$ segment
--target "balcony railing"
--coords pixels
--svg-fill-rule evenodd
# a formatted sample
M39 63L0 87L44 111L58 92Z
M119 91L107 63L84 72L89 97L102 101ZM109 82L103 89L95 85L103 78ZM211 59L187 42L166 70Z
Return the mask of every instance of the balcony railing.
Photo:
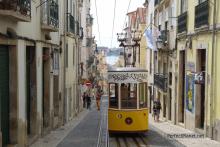
M163 30L159 32L161 33L159 34L161 34L158 38L162 40L163 43L166 43L168 40L169 35L168 37L169 33L169 31L167 30Z
M59 8L57 3L53 0L51 1L49 1L45 3L42 7L42 29L53 32L58 31L59 25Z
M27 22L31 21L31 0L0 0L0 15L12 18L17 21L22 21Z
M182 13L182 14L178 16L178 33L181 33L187 31L187 12L186 12Z
M167 30L163 30L159 32L161 33L160 34L158 38L157 37L157 41L156 44L158 49L167 49L168 45L169 41L168 43L169 35L169 31Z
M155 75L154 73L154 85L160 89L164 92L167 92L167 83L168 85L167 81L168 83L167 79L168 81L167 76L168 75L156 73Z
M75 34L75 18L70 14L68 14L67 19L67 31L71 33Z
M204 25L208 25L209 24L208 20L209 16L209 4L208 0L206 1L205 1L201 3L195 7L195 28L198 28Z
M93 24L93 18L89 15L86 19L86 23L88 26L92 26Z
M94 38L86 38L86 47L92 47L93 39Z

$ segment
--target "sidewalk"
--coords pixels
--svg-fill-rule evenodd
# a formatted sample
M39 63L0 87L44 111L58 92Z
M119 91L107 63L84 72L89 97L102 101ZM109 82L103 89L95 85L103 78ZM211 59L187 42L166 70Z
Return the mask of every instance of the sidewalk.
M100 120L100 111L97 111L97 107L93 106L86 117L73 129L72 129L69 133L57 146L58 147L96 147L97 143L99 130Z
M165 121L155 122L151 114L149 114L149 122L150 126L163 136L170 140L175 146L179 146L196 147L220 147L220 142L215 141L210 139L211 138L203 137L201 139L201 135L194 132L186 129L182 127L175 125ZM197 138L190 137L189 135L196 136L200 136L200 139L199 137ZM181 135L188 135L188 137L184 136L184 137L179 136Z
M47 135L42 138L40 138L33 144L29 147L55 147L78 125L87 115L89 112L90 114L90 110L88 110L84 109L83 111L78 114L75 118L63 126L52 131ZM95 103L94 101L91 107L93 107Z

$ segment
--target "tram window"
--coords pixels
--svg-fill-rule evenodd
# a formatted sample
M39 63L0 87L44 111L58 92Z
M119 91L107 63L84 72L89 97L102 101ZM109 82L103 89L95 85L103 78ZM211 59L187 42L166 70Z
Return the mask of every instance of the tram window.
M142 108L146 108L147 106L147 99L146 94L147 96L146 91L145 87L146 87L145 83L140 83L139 86L139 107Z
M118 84L109 84L109 107L112 108L118 108Z
M130 83L128 84L123 84L125 83L121 84L121 108L124 109L136 109L137 107L137 84Z

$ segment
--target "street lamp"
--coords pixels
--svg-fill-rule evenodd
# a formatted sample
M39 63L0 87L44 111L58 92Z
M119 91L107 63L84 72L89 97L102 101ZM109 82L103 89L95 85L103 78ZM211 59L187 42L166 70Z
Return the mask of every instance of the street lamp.
M125 43L127 39L127 33L121 32L123 33L117 33L118 38L117 39L120 43L119 47L123 47L124 49L124 65L126 68L126 59L125 50L126 44Z
M133 50L133 66L135 66L136 56L136 49L134 48L138 47L139 49L139 63L140 61L140 46L139 42L140 42L142 36L141 31L140 31L134 30L136 31L131 31L132 43L130 44L127 43L127 35L129 35L125 32L119 33L117 33L118 38L117 39L120 43L120 45L119 46L124 48L124 64L126 68L126 60L125 49L126 47L134 49Z
M120 43L119 47L120 46L121 47L125 47L125 43L127 39L127 33L122 33L124 32L120 33L117 33L118 38L117 39Z
M131 31L132 35L132 41L134 41L136 43L140 41L142 36L141 31L137 30L133 30L135 31Z
M158 49L162 49L163 47L163 43L162 39L158 38L157 37L156 45Z
M138 55L139 53L138 60L140 65L140 43L139 43L141 40L142 34L140 30L135 30L131 32L132 36L132 41L134 42L133 47L133 64L135 65L136 59L136 49L134 49L134 48L138 47Z

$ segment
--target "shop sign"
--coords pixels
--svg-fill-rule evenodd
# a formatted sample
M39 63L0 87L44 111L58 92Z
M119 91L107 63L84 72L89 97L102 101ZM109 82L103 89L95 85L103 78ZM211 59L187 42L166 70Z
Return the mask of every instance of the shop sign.
M205 72L198 72L200 73L196 73L195 76L195 84L205 84Z

